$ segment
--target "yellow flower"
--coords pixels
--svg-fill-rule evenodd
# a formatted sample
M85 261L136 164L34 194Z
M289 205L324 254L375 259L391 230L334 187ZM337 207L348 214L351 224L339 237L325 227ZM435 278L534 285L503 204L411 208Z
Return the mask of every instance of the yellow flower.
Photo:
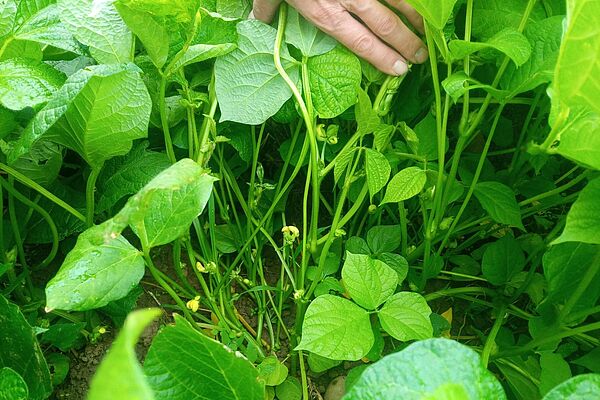
M199 304L200 296L196 296L195 298L191 300L186 303L186 307L194 312L197 312L199 308L200 302Z

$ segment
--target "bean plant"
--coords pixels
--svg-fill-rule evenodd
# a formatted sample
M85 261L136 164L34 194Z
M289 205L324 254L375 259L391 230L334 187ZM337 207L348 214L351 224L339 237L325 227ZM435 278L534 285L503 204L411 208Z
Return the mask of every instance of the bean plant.
M429 63L413 66L405 76L386 76L310 24L285 3L272 26L249 18L250 0L0 0L0 314L0 399L45 399L69 380L69 352L107 339L109 333L118 333L89 386L89 400L116 399L318 399L333 376L345 375L345 399L600 399L600 137L600 0L406 0L424 17ZM134 347L144 328L158 318L162 326L141 364ZM153 296L156 308L135 307L140 296Z

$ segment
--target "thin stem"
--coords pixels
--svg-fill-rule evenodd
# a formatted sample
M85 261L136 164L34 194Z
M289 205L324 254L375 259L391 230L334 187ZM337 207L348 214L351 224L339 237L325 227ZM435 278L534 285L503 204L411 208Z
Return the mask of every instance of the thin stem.
M502 305L498 310L496 315L496 319L489 334L486 339L482 354L481 356L482 360L482 364L484 368L487 368L491 353L495 345L495 340L498 333L504 322L505 318L506 309L506 305Z
M95 207L95 187L97 179L101 171L102 166L93 168L87 180L86 189L86 223L88 227L92 227L94 223Z
M159 93L159 111L167 155L172 164L176 162L169 124L168 118L165 98L166 94L167 76L163 75L160 82Z

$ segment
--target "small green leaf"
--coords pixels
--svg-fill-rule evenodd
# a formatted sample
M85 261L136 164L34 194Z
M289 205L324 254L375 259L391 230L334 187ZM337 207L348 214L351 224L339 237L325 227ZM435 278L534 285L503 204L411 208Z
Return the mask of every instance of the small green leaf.
M288 377L283 383L276 387L275 391L278 400L302 400L302 386L297 378L293 377Z
M481 182L476 184L474 192L475 196L483 207L494 221L503 224L516 227L522 230L524 229L521 219L520 209L515 197L514 191L502 183L496 182Z
M357 133L363 135L374 132L381 124L380 118L374 110L369 96L362 88L358 88L357 95L357 103L355 107L355 117L358 126ZM383 143L379 143L379 146L376 146L378 151L382 151Z
M144 372L157 400L224 399L264 400L264 385L258 382L258 371L240 353L235 353L220 343L200 333L184 319L175 314L175 325L164 326L154 340L144 363Z
M374 254L385 253L390 253L396 250L401 244L401 225L378 225L371 228L367 233L367 242L370 249Z
M314 24L307 22L294 8L289 8L288 13L285 35L285 41L300 50L305 57L314 57L326 53L334 48L337 44L336 40L320 31Z
M78 0L58 0L57 4L61 20L77 40L89 47L90 54L101 64L127 63L133 61L133 35L124 22L117 11L112 1Z
M308 307L302 327L302 339L296 350L306 350L327 358L335 360L346 360L355 361L360 359L368 353L374 343L374 339L370 323L369 314L363 309L348 300L331 295L322 295L313 300Z
M182 67L207 60L213 58L219 57L229 53L235 49L236 45L229 43L222 44L197 44L190 46L184 54L178 59L175 62L171 63L165 73L169 75L174 73Z
M449 42L448 46L451 54L455 61L462 59L468 55L481 50L488 49L494 49L508 56L515 64L518 67L524 64L531 56L531 45L525 36L514 28L506 28L496 34L484 42L473 42L461 40L453 40Z
M455 394L458 387L464 395L460 400L475 400L484 399L505 400L506 396L502 387L493 374L482 366L479 355L467 346L451 340L443 339L429 339L412 344L402 351L387 356L378 362L367 368L345 396L344 400L418 399L444 399L444 397L426 397L434 395L441 395L440 387L448 388L451 384L451 392Z
M419 194L424 187L427 180L427 176L424 170L418 167L408 167L399 172L392 178L387 187L385 195L382 204L391 203L395 203L409 199Z
M307 360L311 371L315 373L320 373L328 370L336 366L341 364L343 362L340 360L333 360L323 357L311 352L308 356Z
M365 154L366 176L368 186L371 199L372 200L373 196L383 189L387 183L391 172L391 167L385 156L379 152L371 149L365 149Z
M420 294L411 292L399 292L392 296L384 305L378 313L382 328L394 338L401 341L419 340L431 338L433 334L433 327L430 320L431 309L424 298Z
M572 206L567 215L567 220L565 228L561 236L552 243L555 244L573 241L594 244L600 244L600 202L597 201L600 197L600 178L596 178L588 183L585 188L581 191L578 198Z
M216 180L196 163L190 159L183 159L159 174L130 199L118 215L127 221L141 240L143 246L147 249L172 242L185 234L195 218L199 216L205 207L212 192L213 184Z
M264 382L268 386L276 386L280 384L287 378L288 374L288 368L282 363L278 360L276 356L268 356L257 366L258 374L258 379Z
M507 97L509 91L497 89L490 85L484 84L466 75L462 70L454 73L442 82L442 85L447 94L456 102L468 91L479 89L484 90L498 100L502 100Z
M154 400L155 397L145 377L135 352L135 344L147 325L161 314L160 310L151 308L135 311L128 316L122 329L107 355L102 362L92 380L87 398L89 400Z
M372 310L376 308L389 298L394 292L398 283L398 278L397 273L383 262L372 258L367 255L347 253L345 262L342 271L342 275L343 283L351 297L356 303L365 308Z
M411 5L430 23L438 30L442 30L453 12L454 6L457 0L406 0Z
M579 400L600 398L600 374L585 374L574 377L552 389L549 393L544 396L543 400Z
M47 398L52 392L50 373L42 351L37 341L33 330L18 307L0 295L0 344L0 359L3 367L8 367L18 374L26 382L29 389L29 395L28 400L42 400ZM11 396L7 399L14 400ZM0 389L0 399L2 393ZM0 388L3 388L1 383Z
M144 261L140 252L123 237L117 234L112 237L105 231L111 222L110 220L103 224L90 228L79 236L76 245L67 255L61 267L57 273L48 283L46 287L46 308L50 310L57 309L64 310L83 311L98 308L104 306L110 302L125 297L139 282L144 274Z
M65 80L65 76L61 73L45 63L35 63L22 60L9 60L0 63L0 104L9 109L16 110L20 110L27 107L34 107L40 104L47 102L57 90L61 87Z
M29 400L29 391L26 383L20 375L12 369L7 367L5 367L0 369L0 400Z
M133 140L146 136L151 106L151 100L136 66L130 65L103 65L87 67L70 76L62 87L29 124L9 155L9 160L12 161L29 152L34 144L42 138L61 144L78 152L93 168L98 168L107 160L115 156L127 154L131 148Z
M276 33L275 29L256 20L247 20L239 23L237 27L239 38L237 44L238 48L226 55L217 59L215 64L216 90L221 112L221 121L233 121L251 125L259 125L275 114L292 95L291 90L280 75L274 65L273 55ZM299 81L299 68L296 61L289 55L288 51L284 48L281 55L283 66L293 82Z
M316 110L321 118L334 118L356 103L357 99L357 89L360 85L362 76L360 62L357 57L344 47L340 46L336 46L333 50L319 56L311 57L308 61L308 72L313 103Z
M543 396L553 388L571 378L572 374L569 365L560 354L548 352L543 352L540 357L541 374L540 379L540 392Z
M484 253L482 261L482 268L483 276L491 283L497 286L503 285L507 283L517 274L522 271L525 265L525 257L517 241L511 235L507 235L493 243L487 247Z

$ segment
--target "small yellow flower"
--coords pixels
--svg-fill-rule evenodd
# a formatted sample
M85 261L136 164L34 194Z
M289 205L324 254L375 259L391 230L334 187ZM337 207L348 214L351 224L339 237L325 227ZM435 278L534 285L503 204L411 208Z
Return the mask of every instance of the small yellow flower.
M198 260L196 264L196 268L199 272L203 273L206 273L207 271L203 264L199 261Z
M197 312L199 308L200 302L199 304L200 296L196 296L195 298L191 300L186 303L186 307L194 312Z
M287 245L292 245L294 242L299 236L299 231L297 227L290 225L292 226L284 226L281 231L282 231L284 238L284 243Z
M106 333L107 331L108 330L104 327L101 327L98 329L98 333L102 335Z

